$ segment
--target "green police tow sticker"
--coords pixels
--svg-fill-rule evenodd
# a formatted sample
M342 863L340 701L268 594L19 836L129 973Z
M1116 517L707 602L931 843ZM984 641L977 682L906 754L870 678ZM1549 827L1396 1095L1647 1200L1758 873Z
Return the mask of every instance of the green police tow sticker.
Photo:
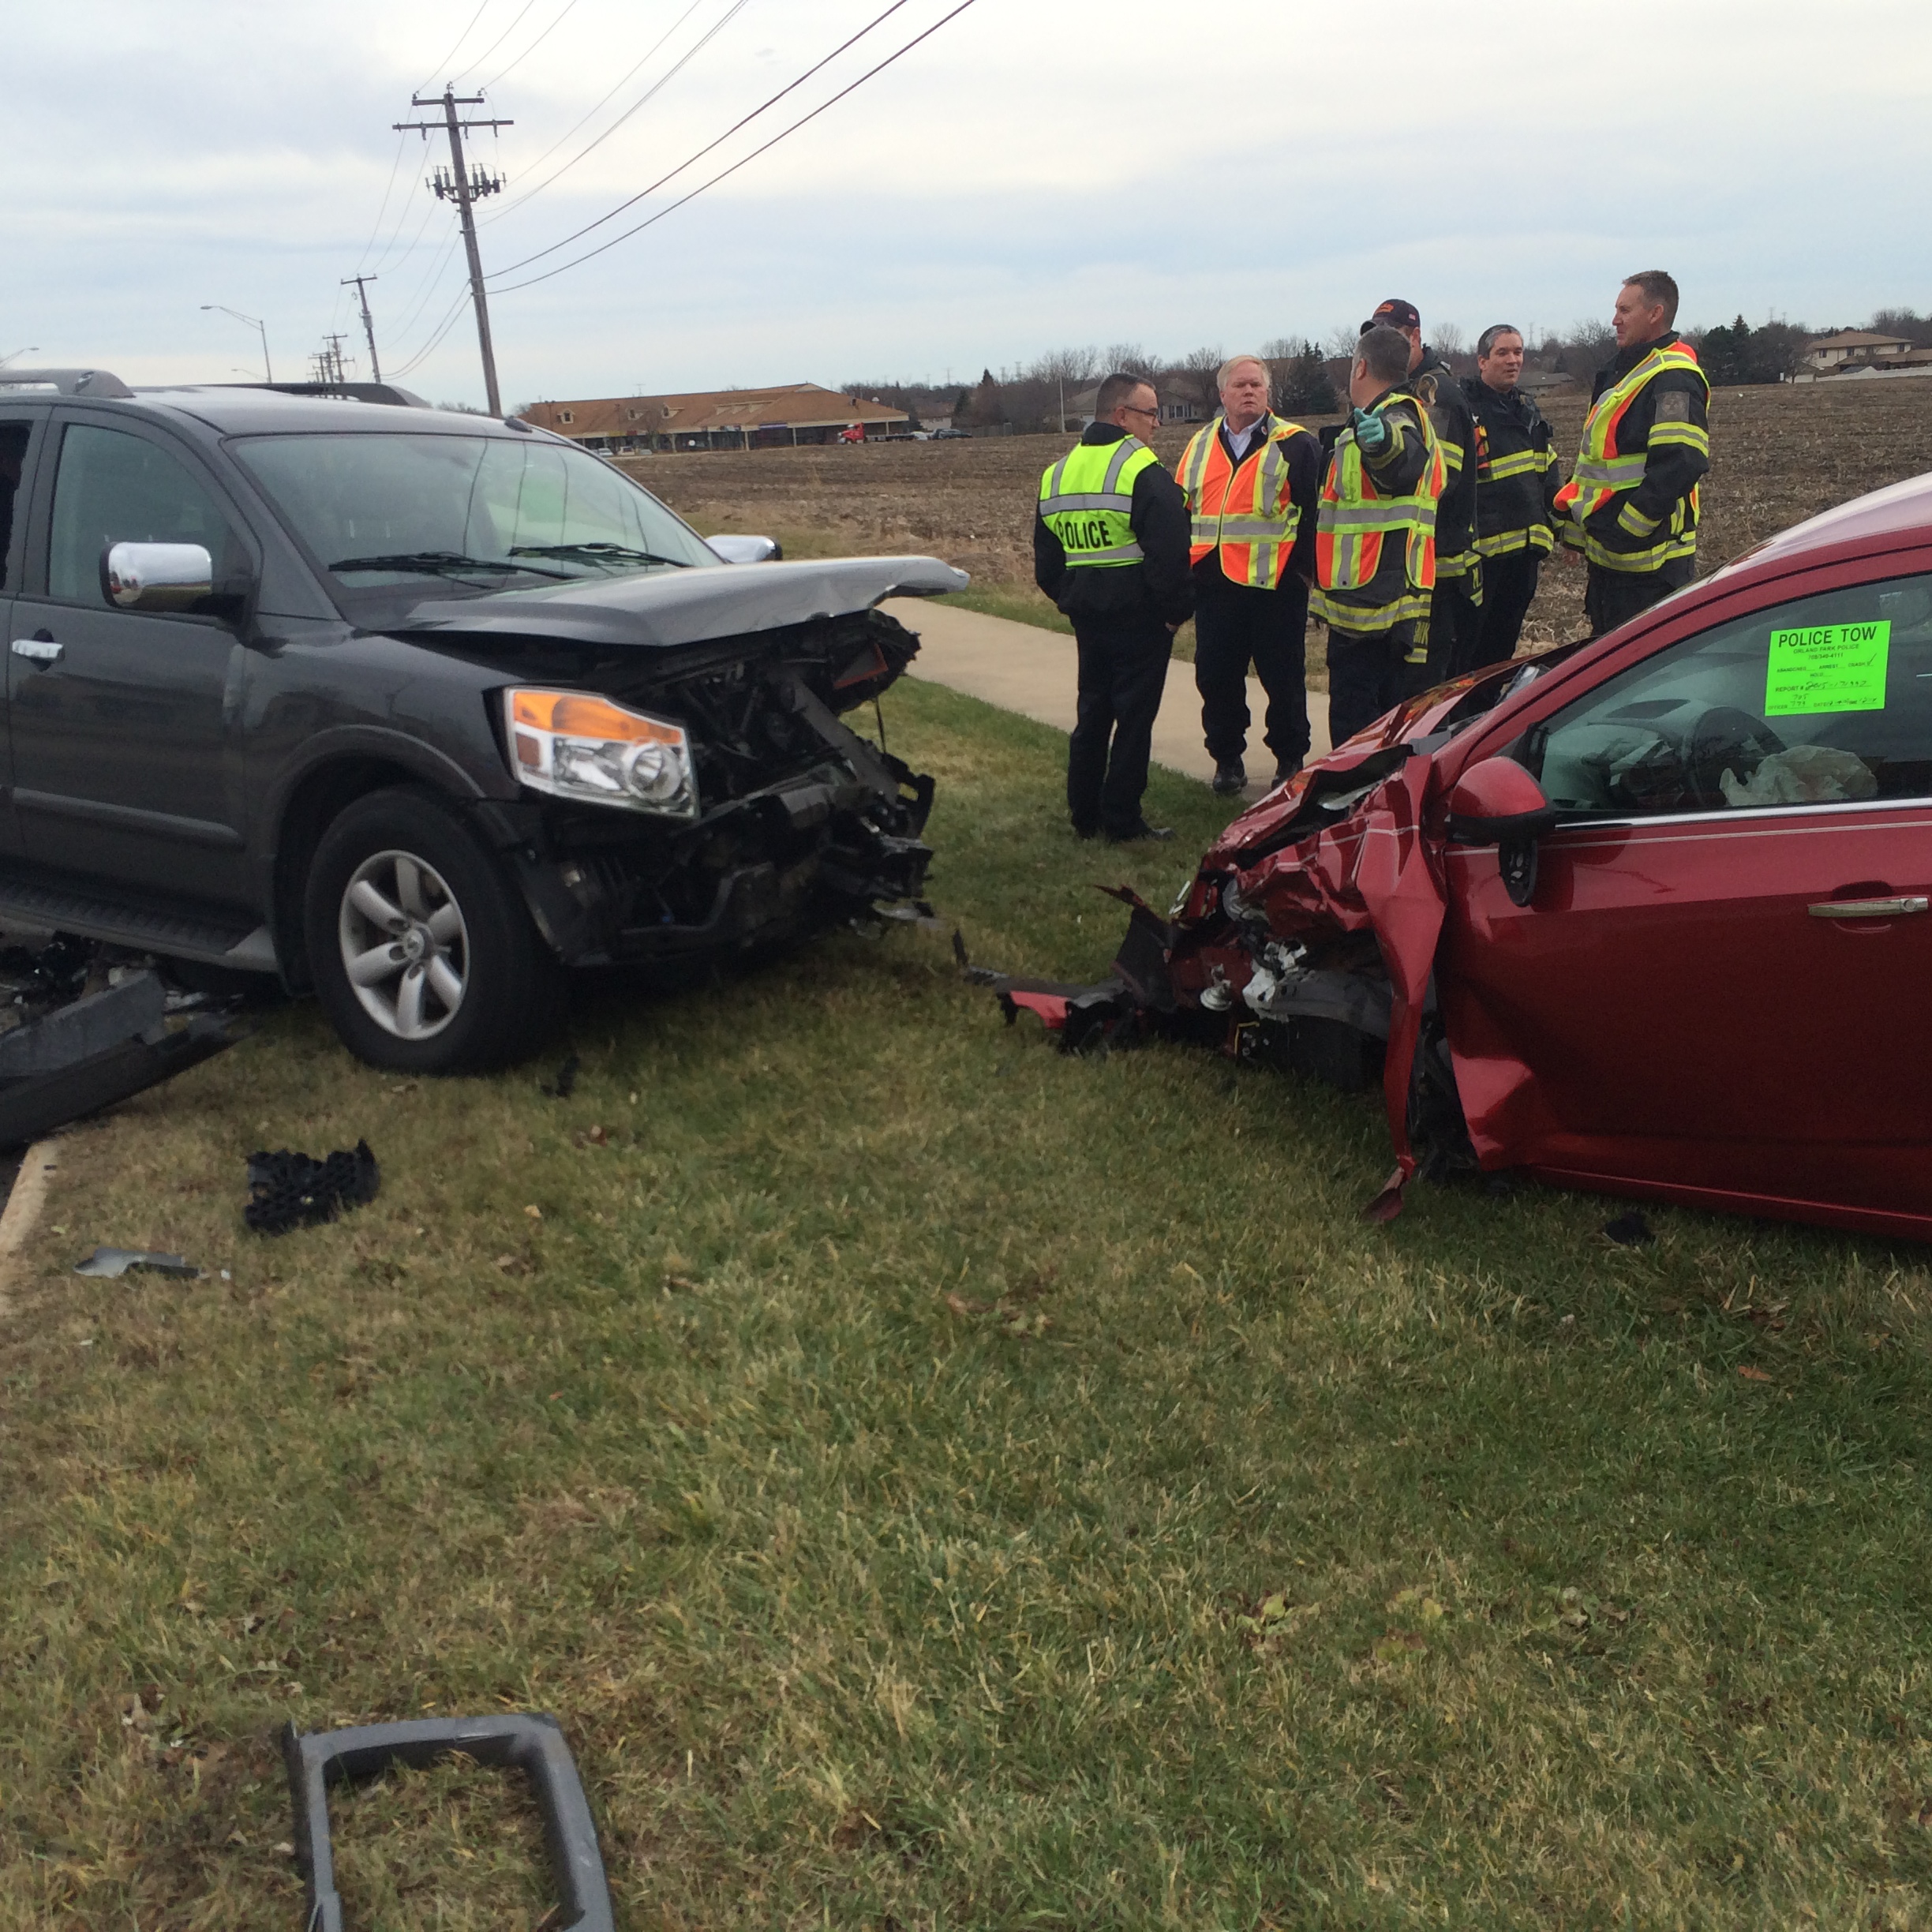
M1880 710L1885 709L1890 622L1874 621L1855 623L1822 625L1773 631L1769 639L1765 712L1766 717L1818 713Z

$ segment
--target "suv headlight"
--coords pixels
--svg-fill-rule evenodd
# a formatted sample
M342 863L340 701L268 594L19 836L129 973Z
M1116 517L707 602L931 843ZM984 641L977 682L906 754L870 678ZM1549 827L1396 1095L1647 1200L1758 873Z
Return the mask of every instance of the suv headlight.
M587 693L513 687L503 693L506 728L516 777L527 787L572 801L604 804L667 817L695 819L700 808L688 736L680 726Z

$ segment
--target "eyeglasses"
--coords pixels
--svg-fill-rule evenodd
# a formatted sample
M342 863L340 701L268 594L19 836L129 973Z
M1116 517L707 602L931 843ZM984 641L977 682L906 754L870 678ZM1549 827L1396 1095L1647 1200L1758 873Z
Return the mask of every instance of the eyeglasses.
M1138 414L1155 420L1159 418L1159 406L1149 408L1130 405L1121 405L1123 413Z

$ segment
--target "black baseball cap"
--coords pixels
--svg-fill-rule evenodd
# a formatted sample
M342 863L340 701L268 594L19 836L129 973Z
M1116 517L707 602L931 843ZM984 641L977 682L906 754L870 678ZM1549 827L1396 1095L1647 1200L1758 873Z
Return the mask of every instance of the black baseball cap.
M1389 298L1380 303L1372 312L1368 321L1363 324L1362 333L1374 326L1388 326L1400 329L1418 328L1421 326L1419 312L1413 303L1399 298Z

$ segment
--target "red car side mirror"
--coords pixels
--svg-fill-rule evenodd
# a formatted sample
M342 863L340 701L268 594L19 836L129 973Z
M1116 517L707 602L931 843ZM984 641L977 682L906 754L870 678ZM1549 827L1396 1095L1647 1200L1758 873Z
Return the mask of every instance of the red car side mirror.
M1448 803L1448 835L1452 842L1472 845L1498 844L1500 873L1512 903L1526 908L1533 897L1537 874L1537 841L1554 826L1557 817L1537 780L1515 760L1499 756L1484 760L1465 772L1451 790Z

